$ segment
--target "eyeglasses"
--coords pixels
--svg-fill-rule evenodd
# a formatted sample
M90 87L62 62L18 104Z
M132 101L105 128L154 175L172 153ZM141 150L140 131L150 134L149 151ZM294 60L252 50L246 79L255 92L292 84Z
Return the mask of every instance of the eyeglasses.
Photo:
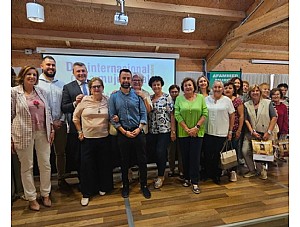
M135 82L141 82L141 80L137 79L131 81Z
M91 88L95 89L97 89L95 88L100 89L101 86L104 86L102 85L93 85L95 86L91 86Z

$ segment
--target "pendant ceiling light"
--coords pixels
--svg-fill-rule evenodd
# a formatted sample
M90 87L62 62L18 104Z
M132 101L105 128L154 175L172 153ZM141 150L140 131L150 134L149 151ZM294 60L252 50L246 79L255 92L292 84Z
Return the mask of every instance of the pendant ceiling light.
M27 19L31 21L40 23L45 21L44 14L44 8L43 6L39 4L34 1L35 2L30 3L26 3Z
M191 17L187 16L189 17L184 18L182 22L182 32L187 33L191 33L195 31L195 18Z

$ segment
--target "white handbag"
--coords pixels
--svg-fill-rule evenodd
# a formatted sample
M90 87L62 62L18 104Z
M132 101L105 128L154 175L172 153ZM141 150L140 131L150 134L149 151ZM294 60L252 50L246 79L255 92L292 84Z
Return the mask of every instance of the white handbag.
M238 165L237 159L236 150L232 148L232 145L231 141L226 140L224 143L223 147L220 153L220 168L226 170ZM230 144L230 147L231 149L228 150L228 144Z

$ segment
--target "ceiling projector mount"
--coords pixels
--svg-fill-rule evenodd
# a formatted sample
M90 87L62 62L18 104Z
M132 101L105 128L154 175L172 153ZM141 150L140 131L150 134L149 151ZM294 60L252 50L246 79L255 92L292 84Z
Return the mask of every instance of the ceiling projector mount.
M121 8L121 11L120 12L116 12L116 13L114 17L114 24L119 25L127 25L128 23L128 17L129 16L125 15L124 9L125 5L125 0L116 0L118 5L120 4Z

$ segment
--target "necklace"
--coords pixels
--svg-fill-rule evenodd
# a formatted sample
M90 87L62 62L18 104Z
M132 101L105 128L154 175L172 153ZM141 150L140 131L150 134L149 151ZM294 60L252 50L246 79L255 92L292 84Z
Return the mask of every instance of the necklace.
M100 97L99 101L97 98L93 97L94 101L95 102L99 102L98 107L97 113L99 113L97 114L101 113L101 105L102 97Z
M101 100L99 100L98 113L99 115L101 112Z

